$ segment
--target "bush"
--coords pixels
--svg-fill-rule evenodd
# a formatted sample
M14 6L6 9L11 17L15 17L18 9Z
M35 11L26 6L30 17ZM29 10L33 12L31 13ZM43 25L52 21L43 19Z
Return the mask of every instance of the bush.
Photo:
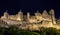
M58 30L54 28L42 28L44 27L40 28L40 31L38 31L34 30L36 31L24 30L16 28L18 27L13 26L9 28L0 28L0 35L60 35L60 30Z
M38 33L26 30L19 30L17 27L13 26L14 27L6 28L0 28L0 35L41 35L39 34Z

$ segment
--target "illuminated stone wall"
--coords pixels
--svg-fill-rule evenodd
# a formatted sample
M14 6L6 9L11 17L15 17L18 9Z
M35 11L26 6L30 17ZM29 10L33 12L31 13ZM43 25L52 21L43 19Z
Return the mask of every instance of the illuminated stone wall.
M34 12L35 16L31 16L29 12L28 12L26 17L28 18L26 18L27 22L31 23L35 23L44 21L48 21L54 23L52 24L56 24L54 13L54 10L52 9L48 12L51 12L49 15L45 9L43 12L44 13L40 13L38 10L35 14ZM16 20L23 21L24 19L24 17L23 12L19 11L18 14L14 15L9 15L6 11L4 14L1 18L3 19L3 18L7 19Z

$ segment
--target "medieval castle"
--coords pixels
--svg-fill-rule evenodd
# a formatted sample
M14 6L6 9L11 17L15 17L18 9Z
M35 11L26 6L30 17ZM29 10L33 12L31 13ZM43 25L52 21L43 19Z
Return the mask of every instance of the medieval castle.
M56 23L55 13L54 13L54 10L52 9L49 12L48 14L47 11L45 9L42 14L41 13L39 13L39 11L36 12L36 13L34 13L34 16L31 15L30 14L29 12L27 12L27 15L23 15L23 12L20 11L20 12L18 12L18 14L15 15L9 15L6 11L3 16L1 16L1 18L3 21L7 22L8 24L12 24L15 23L19 25L19 24L22 24L20 25L21 28L27 29L26 28L30 28L31 29L33 27L33 29L38 29L38 27L41 27L42 26L42 27L54 27L60 29L60 26L57 25L57 23ZM26 26L23 25L26 23ZM9 22L11 22L9 23ZM29 24L31 24L29 25ZM34 25L32 26L32 25ZM22 26L22 27L21 26ZM23 27L24 26L24 27ZM31 26L31 27L30 27Z

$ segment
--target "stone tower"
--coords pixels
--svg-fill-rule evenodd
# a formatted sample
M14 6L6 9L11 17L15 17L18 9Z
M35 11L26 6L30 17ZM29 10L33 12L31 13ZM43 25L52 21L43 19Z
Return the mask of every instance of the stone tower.
M46 10L44 10L42 14L42 17L45 18L49 18L49 16Z
M38 11L36 11L35 16L36 20L39 22L43 21L42 20L42 16L40 12Z
M38 10L35 14L35 15L38 20L38 17L41 17L41 12L40 14Z
M30 17L30 13L28 11L27 13L27 19L31 18Z
M55 18L55 14L53 9L52 8L49 12L50 16L51 14L51 19L53 24L56 24Z
M35 16L41 16L41 13L37 10L35 14Z
M17 20L22 21L23 19L23 12L21 12L21 9L18 13L18 17Z
M4 18L8 19L8 15L9 16L7 12L7 10L4 14Z

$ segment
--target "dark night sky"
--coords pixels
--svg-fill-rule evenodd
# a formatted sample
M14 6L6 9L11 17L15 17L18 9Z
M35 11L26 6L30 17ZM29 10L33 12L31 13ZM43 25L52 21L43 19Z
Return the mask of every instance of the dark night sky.
M3 13L7 10L8 10L8 13L11 14L17 14L20 9L24 12L25 15L28 11L29 12L32 14L35 12L37 11L35 10L40 10L38 11L42 13L42 11L46 9L48 12L50 9L54 9L55 11L56 18L60 17L60 1L56 0L0 0L0 16L4 14Z

